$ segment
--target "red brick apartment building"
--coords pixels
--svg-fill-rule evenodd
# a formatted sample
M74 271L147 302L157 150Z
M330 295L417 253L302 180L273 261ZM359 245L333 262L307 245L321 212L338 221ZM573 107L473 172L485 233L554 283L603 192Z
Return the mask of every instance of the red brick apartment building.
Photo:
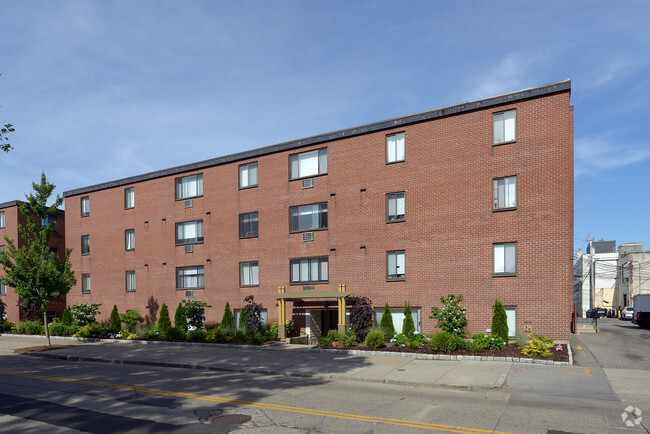
M19 233L18 225L26 225L26 219L19 210L17 201L10 201L12 202L0 203L0 250L5 250L6 244L5 235L14 241L17 247L21 247L26 244ZM24 312L18 307L18 296L13 290L2 282L3 271L0 265L0 298L6 305L6 315L8 320L14 323L24 319ZM55 230L50 239L50 245L51 249L62 257L65 251L65 213L61 209L56 217L56 223ZM66 305L66 300L65 296L61 296L52 301L47 307L48 317L52 318L56 316L60 318ZM34 213L33 218L38 218ZM49 224L49 222L42 222Z
M336 301L333 297L309 298L310 291L335 291L343 283L349 293L370 297L379 314L388 301L399 329L402 306L409 300L419 330L434 333L435 321L429 318L432 305L440 306L440 296L462 293L469 320L468 333L484 332L490 328L493 305L497 297L507 308L511 332L528 329L559 339L568 339L571 318L573 215L573 114L570 102L570 80L342 130L65 192L67 246L73 249L71 260L79 283L68 294L68 303L102 303L101 319L107 319L114 303L121 312L134 308L155 317L162 303L168 304L172 316L179 301L189 297L209 303L205 321L219 322L226 302L238 309L250 293L265 307L269 321L278 321L278 287L292 294L286 315L303 331L314 335L336 326Z

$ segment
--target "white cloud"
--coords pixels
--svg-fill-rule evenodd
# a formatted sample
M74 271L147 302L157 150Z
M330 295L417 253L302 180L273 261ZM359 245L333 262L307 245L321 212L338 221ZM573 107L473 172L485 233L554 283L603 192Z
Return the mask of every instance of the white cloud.
M497 65L489 72L481 77L479 82L470 94L473 95L473 99L487 97L527 87L529 87L531 78L528 73L532 64L538 60L526 55L510 53Z
M588 175L593 175L599 171L619 168L644 161L650 158L650 150L648 146L644 144L630 144L622 145L617 143L606 137L587 136L575 140L575 176Z

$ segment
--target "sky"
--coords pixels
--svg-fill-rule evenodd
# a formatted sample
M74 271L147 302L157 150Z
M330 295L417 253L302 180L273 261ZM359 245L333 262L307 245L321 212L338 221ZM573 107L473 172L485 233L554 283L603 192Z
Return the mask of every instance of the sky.
M613 2L593 0L559 1L335 1L201 0L167 1L1 0L0 27L0 124L12 123L17 131L7 136L15 149L0 155L0 203L23 198L43 171L57 187L56 193L301 138L563 80L571 78L574 113L575 178L574 251L586 248L588 238L644 243L650 251L650 133L650 2L646 0Z

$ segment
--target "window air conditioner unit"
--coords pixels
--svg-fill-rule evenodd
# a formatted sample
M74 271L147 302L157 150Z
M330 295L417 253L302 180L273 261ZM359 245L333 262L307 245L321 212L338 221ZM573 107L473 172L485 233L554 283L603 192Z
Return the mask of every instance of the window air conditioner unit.
M194 290L185 290L185 298L194 298Z
M314 182L313 178L308 178L310 179L303 179L302 182L302 188L304 189L309 188L313 188L314 186Z
M313 231L309 231L311 232L304 232L302 235L302 240L303 242L307 242L314 241L315 239L315 235Z
M303 290L314 290L315 288L315 286L313 285L305 285L304 287L303 285Z
M193 200L191 199L184 201L184 206L185 208L189 208L193 207Z
M185 253L193 253L194 251L194 246L192 245L186 245L185 248Z

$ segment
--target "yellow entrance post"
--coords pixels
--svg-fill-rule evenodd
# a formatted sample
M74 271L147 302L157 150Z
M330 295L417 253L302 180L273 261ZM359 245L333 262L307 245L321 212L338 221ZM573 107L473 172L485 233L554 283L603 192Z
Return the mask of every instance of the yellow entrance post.
M346 305L345 300L346 284L338 284L338 291L343 296L337 297L338 303L338 332L342 334L345 333L345 325L346 327L345 318L345 309Z
M287 335L286 328L286 301L283 299L279 299L278 302L279 309L278 332L278 337L281 339L286 339ZM284 294L286 290L285 286L281 286L277 289L279 294Z

